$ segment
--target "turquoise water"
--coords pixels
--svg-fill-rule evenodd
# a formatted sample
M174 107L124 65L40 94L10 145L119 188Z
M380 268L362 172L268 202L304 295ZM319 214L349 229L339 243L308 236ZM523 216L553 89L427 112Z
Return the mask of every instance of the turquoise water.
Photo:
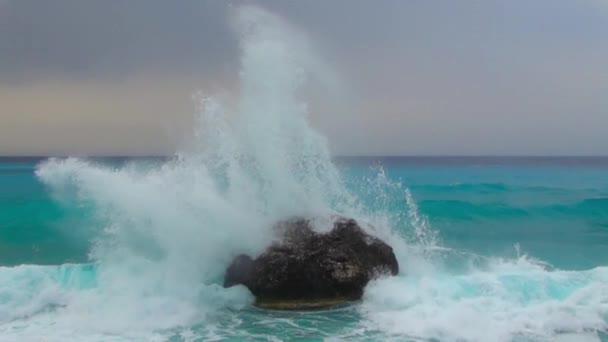
M548 341L558 339L581 341L605 339L608 322L608 158L340 158L335 160L349 190L361 199L367 219L378 226L391 221L392 233L382 236L395 246L403 271L398 277L371 283L361 304L319 312L273 312L254 308L244 289L221 289L221 272L217 272L191 297L183 295L181 286L163 283L168 279L149 277L148 272L165 272L162 262L148 270L145 265L172 256L168 253L137 254L138 261L126 270L145 280L144 293L132 294L141 288L104 282L116 281L109 273L126 271L103 266L111 260L90 255L110 222L100 214L101 206L80 196L78 188L49 186L48 175L40 175L47 162L43 159L7 158L0 160L0 333L8 340L25 340L43 336L50 340L162 340L323 339L479 341ZM104 159L94 161L96 170L106 168L117 174L129 169L155 170L162 167L164 159ZM112 302L132 295L145 306L115 311ZM192 284L179 273L168 273L170 280ZM137 248L154 245L152 237L144 237ZM195 301L196 311L183 301ZM110 177L100 186L111 188ZM143 216L153 220L155 214L143 212ZM153 250L171 247L154 246Z

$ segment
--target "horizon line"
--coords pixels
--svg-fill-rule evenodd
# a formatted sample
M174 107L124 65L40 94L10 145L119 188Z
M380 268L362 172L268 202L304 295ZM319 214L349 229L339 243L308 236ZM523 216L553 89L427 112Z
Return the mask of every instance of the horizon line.
M608 158L608 154L566 154L562 155L552 154L543 155L539 154L464 154L389 154L384 155L378 154L362 155L350 154L338 154L330 156L333 158ZM139 154L127 155L93 154L89 155L85 154L63 155L56 154L46 155L24 154L25 155L13 154L4 155L0 154L0 158L6 159L7 158L71 158L172 158L178 156L175 154Z

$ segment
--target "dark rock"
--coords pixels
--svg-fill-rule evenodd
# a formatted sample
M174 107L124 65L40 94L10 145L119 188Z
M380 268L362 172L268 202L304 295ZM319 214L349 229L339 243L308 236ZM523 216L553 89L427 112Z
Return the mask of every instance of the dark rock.
M396 275L398 271L398 263L391 247L379 239L364 232L355 220L342 218L335 220L332 230L326 233L317 233L311 228L309 220L299 218L280 222L275 226L279 239L255 259L245 255L238 255L226 271L224 287L228 287L240 284L245 285L256 297L257 306L285 309L298 309L324 307L354 300L360 299L368 282L377 277L387 275Z

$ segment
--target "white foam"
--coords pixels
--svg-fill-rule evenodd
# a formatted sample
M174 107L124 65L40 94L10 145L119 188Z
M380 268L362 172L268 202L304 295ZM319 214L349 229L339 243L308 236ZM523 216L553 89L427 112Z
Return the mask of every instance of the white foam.
M445 341L514 341L519 339L529 341L552 341L558 339L576 338L580 341L598 339L596 332L608 329L608 268L602 267L587 271L548 271L538 265L519 259L515 261L496 261L489 269L459 274L439 273L413 274L377 281L368 287L361 310L366 318L362 323L369 331L380 330L388 335Z

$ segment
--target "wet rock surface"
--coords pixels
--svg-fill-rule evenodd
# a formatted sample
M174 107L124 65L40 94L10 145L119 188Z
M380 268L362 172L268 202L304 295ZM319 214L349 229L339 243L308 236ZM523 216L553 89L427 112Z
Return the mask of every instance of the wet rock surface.
M228 287L241 284L247 287L256 297L256 304L261 307L280 309L307 309L327 307L360 299L368 282L376 277L395 275L399 272L398 263L391 247L381 240L366 233L355 220L339 217L333 223L333 227L329 232L323 233L316 232L312 229L310 219L296 218L279 222L275 227L279 239L255 259L243 254L236 257L226 271L224 287Z

